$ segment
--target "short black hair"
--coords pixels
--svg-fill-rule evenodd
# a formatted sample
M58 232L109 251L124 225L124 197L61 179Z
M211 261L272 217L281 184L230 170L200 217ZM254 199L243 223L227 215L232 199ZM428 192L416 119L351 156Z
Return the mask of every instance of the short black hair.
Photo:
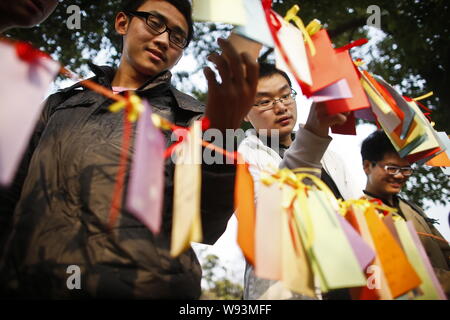
M398 154L397 152L386 134L383 130L377 130L368 136L362 143L361 148L361 152L362 160L368 160L371 162L379 162L384 158L385 154L392 153Z
M171 4L178 9L178 10L185 18L188 25L187 47L192 40L194 31L193 26L192 12L192 8L191 4L189 0L163 0ZM123 0L122 2L121 11L135 11L144 3L151 0Z
M266 62L259 62L259 79L267 77L269 77L275 74L279 74L284 77L287 81L290 87L292 87L292 84L290 79L288 75L283 71L277 68L274 64Z

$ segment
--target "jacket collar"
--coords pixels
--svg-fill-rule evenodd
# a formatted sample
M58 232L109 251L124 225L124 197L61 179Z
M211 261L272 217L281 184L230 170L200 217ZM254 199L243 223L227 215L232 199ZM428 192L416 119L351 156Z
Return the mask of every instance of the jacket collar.
M364 194L369 197L367 198L377 199L381 200L385 205L396 208L399 208L399 198L397 195L393 195L393 203L391 203L386 199L369 192L365 190L363 190Z
M171 92L180 108L186 110L198 113L202 113L205 111L205 107L202 103L190 96L181 92L171 85L172 73L168 70L148 79L141 87L136 90L141 96L145 96L151 90L157 87L161 89L167 88ZM116 70L115 68L108 66L99 66L89 62L88 64L95 75L91 80L93 80L102 85L108 88L111 88L111 84L115 74ZM78 82L77 84L64 90L70 90L82 86Z
M94 80L105 87L111 88L111 84L116 73L116 69L110 66L99 66L89 62L87 63L95 75ZM171 79L172 75L170 71L167 70L153 77L151 77L142 85L135 91L139 92L144 93L149 90L161 85L168 87L170 87Z

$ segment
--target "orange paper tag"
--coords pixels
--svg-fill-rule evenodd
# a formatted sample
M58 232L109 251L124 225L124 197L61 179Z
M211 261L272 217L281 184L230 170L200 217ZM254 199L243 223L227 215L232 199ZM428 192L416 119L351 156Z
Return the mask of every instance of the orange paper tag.
M346 79L351 90L352 96L351 98L342 99L327 101L325 102L327 107L327 112L331 115L339 113L353 111L361 109L368 108L370 104L366 94L361 84L358 73L348 51L344 51L340 52L336 52L336 57L339 63L335 67L340 73L341 77Z
M237 167L235 189L235 204L236 208L235 212L238 222L238 230L237 241L245 257L250 264L254 265L255 258L255 214L254 191L254 184L253 179L248 169L248 163L240 164L238 162Z
M399 118L403 121L404 117L404 113L398 106L395 100L388 91L373 78L367 71L363 70L362 71L362 72L370 83L377 91L383 98L392 109L394 111L398 118Z
M316 49L316 54L313 56L308 45L306 50L312 79L313 83L312 86L302 86L302 92L309 97L315 92L320 90L342 79L343 77L340 71L336 66L338 65L338 60L330 39L326 30L323 29L311 36L312 40Z
M418 287L421 283L421 280L409 262L404 252L381 219L380 219L372 206L366 210L365 215L368 227L370 231L375 248L382 267L390 290L393 297L394 298L406 293L413 289Z
M435 166L450 167L450 160L445 151L439 154L431 159L426 163L429 166Z

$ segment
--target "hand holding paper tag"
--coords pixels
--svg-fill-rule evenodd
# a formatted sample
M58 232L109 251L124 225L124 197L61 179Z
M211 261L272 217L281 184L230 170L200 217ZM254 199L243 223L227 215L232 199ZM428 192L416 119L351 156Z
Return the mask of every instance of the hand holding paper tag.
M205 115L210 121L211 128L215 128L223 131L227 129L236 129L240 127L242 121L252 107L255 97L258 80L258 74L259 66L256 61L253 61L249 55L245 53L239 55L228 40L219 39L218 42L223 51L222 54L213 53L207 58L211 61L216 64L218 70L221 78L221 84L217 81L215 73L207 66L204 71L208 84L208 95Z
M328 136L329 129L331 126L343 124L347 121L347 114L341 113L331 115L328 113L326 103L322 102L323 103L313 103L311 107L309 115L306 123L304 128L319 136L326 137Z

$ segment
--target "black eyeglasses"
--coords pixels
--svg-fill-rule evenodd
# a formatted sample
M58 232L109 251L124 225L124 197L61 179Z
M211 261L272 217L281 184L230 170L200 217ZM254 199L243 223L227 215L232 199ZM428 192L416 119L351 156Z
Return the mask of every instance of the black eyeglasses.
M284 104L284 105L288 105L294 102L295 98L297 94L295 90L291 88L291 92L285 94L280 97L281 98L275 99L264 99L254 104L253 106L259 110L264 111L269 110L273 107L276 102L280 102Z
M150 29L155 35L159 35L167 31L169 34L169 41L181 49L184 49L187 45L188 41L184 33L176 30L170 29L166 24L161 17L149 12L135 11L123 11L128 15L143 18Z

